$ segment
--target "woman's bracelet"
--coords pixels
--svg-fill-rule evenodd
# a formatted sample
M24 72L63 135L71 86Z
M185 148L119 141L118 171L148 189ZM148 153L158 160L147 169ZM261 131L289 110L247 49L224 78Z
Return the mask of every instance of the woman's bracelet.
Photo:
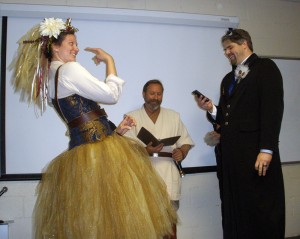
M118 132L117 133L117 128L113 131L116 133L120 136L124 136Z

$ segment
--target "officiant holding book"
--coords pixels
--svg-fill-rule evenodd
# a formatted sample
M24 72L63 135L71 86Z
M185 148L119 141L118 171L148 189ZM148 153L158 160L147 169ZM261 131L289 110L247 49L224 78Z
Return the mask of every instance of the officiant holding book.
M154 79L149 81L144 85L142 94L145 102L141 108L127 113L129 115L135 118L137 125L127 132L126 135L139 140L145 147L150 157L152 164L166 184L168 193L171 201L175 209L178 210L181 191L181 177L176 163L179 163L186 158L189 151L194 144L189 134L178 113L173 110L161 107L164 89L163 84L158 80ZM155 138L154 138L148 142L144 140L144 138L140 137L142 132L144 137L146 133L150 132ZM174 225L174 233L173 237L164 237L170 239L176 239L176 225ZM175 139L176 142L170 145L165 142L171 142Z

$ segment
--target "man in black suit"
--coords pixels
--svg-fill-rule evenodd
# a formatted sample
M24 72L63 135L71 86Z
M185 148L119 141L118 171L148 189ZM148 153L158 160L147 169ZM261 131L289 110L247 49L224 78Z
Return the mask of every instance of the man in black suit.
M206 113L220 125L220 155L222 175L223 223L224 239L283 239L285 231L285 208L284 187L278 142L284 108L283 95L283 83L281 74L275 63L270 59L258 57L253 51L252 41L248 32L241 29L235 29L227 31L221 40L225 55L229 60L234 69L223 78L221 85L219 103L216 107L211 100L207 102L205 97L197 97L197 104L209 113Z

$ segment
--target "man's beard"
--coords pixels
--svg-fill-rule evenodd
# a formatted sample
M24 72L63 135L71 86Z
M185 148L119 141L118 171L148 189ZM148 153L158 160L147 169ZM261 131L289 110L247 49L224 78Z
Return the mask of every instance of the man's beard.
M237 61L235 57L234 59L229 59L230 63L232 66L236 66L237 65Z
M157 100L150 100L146 102L147 108L151 110L151 111L155 111L159 109L160 107L161 102Z

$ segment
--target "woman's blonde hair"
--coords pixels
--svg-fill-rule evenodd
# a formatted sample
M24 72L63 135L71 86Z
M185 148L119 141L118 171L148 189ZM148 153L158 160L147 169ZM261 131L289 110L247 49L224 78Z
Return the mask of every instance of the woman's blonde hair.
M58 29L58 34L54 36L52 33L43 34L41 30L41 24L49 20L45 18L43 22L33 27L25 34L18 41L19 46L13 59L8 68L8 69L13 71L11 81L14 91L20 93L20 100L26 102L30 105L33 104L41 110L41 114L45 111L47 103L47 90L49 66L52 56L51 47L52 43L59 44L66 34L73 34L78 30L71 26L71 19L67 19L66 23L61 25ZM50 18L53 22L57 21L61 22L61 19Z

